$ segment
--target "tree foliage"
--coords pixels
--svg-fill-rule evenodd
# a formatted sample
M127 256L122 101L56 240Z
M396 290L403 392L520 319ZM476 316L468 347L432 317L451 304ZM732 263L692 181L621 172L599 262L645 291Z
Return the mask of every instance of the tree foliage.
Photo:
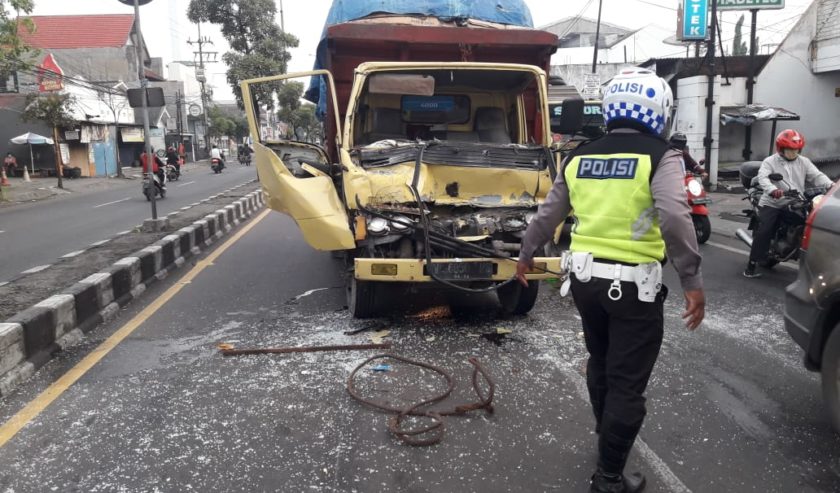
M188 9L188 17L193 22L208 22L220 26L223 35L232 49L223 55L223 60L228 66L227 78L240 106L244 107L239 81L247 79L275 75L285 73L290 56L287 48L298 47L298 40L295 36L283 32L274 20L277 10L274 0L191 0ZM259 112L259 104L273 109L273 94L277 87L277 84L263 84L252 87L254 102Z
M212 137L219 137L226 136L241 139L248 135L249 130L246 118L240 114L234 114L227 112L216 106L209 107L208 116L211 125L208 134Z
M27 122L40 121L53 128L54 149L56 158L56 169L59 188L63 188L58 137L58 128L74 125L75 121L72 115L72 107L76 102L72 95L57 93L42 94L32 93L26 96L26 107L21 115L21 119Z
M277 97L278 107L277 116L280 121L287 124L287 133L286 138L298 140L304 138L310 141L320 137L320 124L316 117L315 106L307 102L303 104L301 99L304 91L304 83L297 81L286 81L277 89ZM298 130L302 131L304 135L295 135Z
M34 5L34 0L0 0L0 78L5 80L9 75L22 67L28 54L34 50L27 46L19 36L21 27L31 32L35 29L30 19L18 19L17 15L21 13L27 14L32 12Z
M743 37L742 32L745 18L743 14L742 14L736 23L735 28L735 34L733 40L732 56L738 56L747 55L747 44L743 41Z

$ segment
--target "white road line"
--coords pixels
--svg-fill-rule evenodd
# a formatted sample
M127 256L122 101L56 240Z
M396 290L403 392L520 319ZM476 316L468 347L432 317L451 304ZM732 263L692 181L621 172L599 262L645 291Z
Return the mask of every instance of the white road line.
M0 287L2 287L9 284L9 281L4 281L6 282L0 282Z
M115 236L120 236L128 234L132 231L128 230L125 230L127 231L118 232Z
M72 258L77 256L80 255L86 251L84 250L81 250L77 251L71 252L60 257L61 258Z
M4 233L5 231L4 230L0 230L0 233Z
M191 208L190 206L186 206L179 209L182 211L187 210Z
M98 208L126 201L131 200L130 196L126 198L106 203L95 206L92 208Z
M707 241L706 244L714 247L738 254L744 256L749 256L750 252L746 250L741 249L718 243L710 241ZM798 266L784 262L777 264L782 267L796 271L798 271Z
M177 187L182 187L190 185L196 183L195 181L191 181L181 184L177 185Z
M103 245L111 241L111 239L106 239L97 242L91 243L90 246L94 247Z
M52 265L50 264L45 264L47 265L43 265L32 268L21 272L21 274L30 274L39 272L44 270L50 267Z

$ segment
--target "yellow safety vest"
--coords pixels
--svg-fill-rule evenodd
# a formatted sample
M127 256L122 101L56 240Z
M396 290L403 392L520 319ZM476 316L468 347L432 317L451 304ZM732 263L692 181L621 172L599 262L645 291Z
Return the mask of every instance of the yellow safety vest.
M564 177L570 192L570 200L574 212L575 224L572 230L571 250L577 252L591 252L594 258L634 264L646 263L664 260L665 248L650 187L650 181L655 168L667 148L666 142L641 134L621 134L612 138L611 134L579 149L568 158L564 171ZM630 148L631 152L608 152L619 148ZM628 136L635 137L636 142L629 140Z

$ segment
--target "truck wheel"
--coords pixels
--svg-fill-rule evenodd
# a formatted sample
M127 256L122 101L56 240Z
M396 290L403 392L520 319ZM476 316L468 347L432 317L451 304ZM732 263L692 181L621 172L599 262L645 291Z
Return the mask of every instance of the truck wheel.
M711 226L709 217L704 215L692 215L692 219L694 224L698 244L702 244L706 242L709 238L711 233Z
M352 272L348 274L348 278L346 288L348 309L353 317L361 319L374 317L375 313L376 283L368 281L361 281L356 279Z
M840 434L840 324L838 324L830 334L823 349L821 375L823 398L829 414L830 421L836 433Z
M539 281L531 280L527 288L523 287L518 281L514 281L498 289L497 292L498 298L504 315L522 315L526 314L532 309L536 302L539 290Z

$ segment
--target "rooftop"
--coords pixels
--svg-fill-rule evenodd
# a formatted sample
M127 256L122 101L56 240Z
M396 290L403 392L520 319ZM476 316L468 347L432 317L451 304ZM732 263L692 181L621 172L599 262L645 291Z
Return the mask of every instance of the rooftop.
M30 33L23 28L20 29L21 38L34 47L42 49L65 49L88 48L122 47L127 44L134 22L134 16L130 14L109 14L107 15L43 16L35 16L29 17L33 22L35 26L34 32Z

